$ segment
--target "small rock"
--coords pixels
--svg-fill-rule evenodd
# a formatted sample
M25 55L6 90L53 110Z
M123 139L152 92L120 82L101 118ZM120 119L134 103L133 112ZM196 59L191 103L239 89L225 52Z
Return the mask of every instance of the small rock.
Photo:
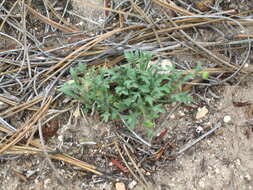
M137 184L138 183L134 180L128 184L128 188L131 189L133 189Z
M171 114L170 118L173 119L175 119L175 114Z
M146 175L149 176L152 174L150 172L146 172Z
M51 183L51 179L49 178L48 178L44 180L44 187L47 188L48 188L50 183Z
M125 184L121 182L119 182L115 184L115 186L116 190L126 190Z
M244 179L248 182L250 182L252 178L250 178L252 177L248 174L244 176Z
M226 115L223 120L226 124L227 123L231 121L231 116Z
M196 119L198 120L204 117L205 117L208 112L208 110L205 106L203 107L198 109L198 111L196 115Z
M178 113L180 117L181 117L185 116L185 113L184 112L180 110Z
M235 162L236 165L239 166L241 165L241 163L240 159L236 159Z
M170 72L169 67L170 69L173 65L172 63L169 59L165 59L160 62L155 61L151 61L150 60L149 67L153 65L155 65L159 67L160 71L157 73L162 74L169 74Z
M201 188L204 188L205 186L205 182L201 180L202 181L198 181L200 182L198 183Z
M196 129L196 132L199 134L203 132L203 128L200 126L199 125Z
M28 170L26 173L26 177L29 178L37 172L36 170Z

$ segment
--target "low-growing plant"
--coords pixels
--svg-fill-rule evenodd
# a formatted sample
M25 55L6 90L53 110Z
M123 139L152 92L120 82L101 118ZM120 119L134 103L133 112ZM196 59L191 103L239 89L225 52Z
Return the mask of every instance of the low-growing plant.
M199 66L191 73L185 75L181 72L177 71L174 66L170 67L167 67L168 74L160 74L161 67L150 63L152 57L150 53L137 51L133 52L126 51L124 54L128 64L111 68L103 68L95 69L93 68L89 69L83 64L78 65L75 69L71 68L70 73L73 80L65 83L63 87L59 90L67 95L80 101L83 105L85 113L90 112L95 110L99 112L102 120L106 122L110 120L123 120L131 130L141 121L151 135L155 126L155 120L159 117L161 113L165 112L164 104L172 102L184 102L184 103L192 101L192 98L185 92L180 91L183 83L193 78L200 70Z

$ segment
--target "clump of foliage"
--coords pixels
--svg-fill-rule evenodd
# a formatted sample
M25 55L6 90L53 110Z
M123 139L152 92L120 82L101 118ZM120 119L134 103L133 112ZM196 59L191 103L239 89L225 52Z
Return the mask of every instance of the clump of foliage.
M128 62L129 63L122 66L111 68L88 69L85 65L81 64L75 69L71 68L70 72L73 80L66 83L64 85L60 90L67 95L80 101L83 105L85 112L92 112L92 110L98 111L103 121L107 122L109 120L122 120L132 129L141 121L148 131L150 135L155 127L155 120L159 117L161 113L165 112L164 105L165 103L176 102L187 102L192 101L191 97L185 92L180 92L183 83L193 78L200 70L200 66L192 73L185 75L181 72L177 71L174 67L168 67L169 74L159 74L161 67L150 63L152 57L150 53L137 51L135 52L125 52L125 57Z

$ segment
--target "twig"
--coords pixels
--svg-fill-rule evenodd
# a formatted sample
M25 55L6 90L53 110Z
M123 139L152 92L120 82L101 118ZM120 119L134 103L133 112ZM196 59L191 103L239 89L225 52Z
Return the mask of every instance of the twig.
M131 156L126 146L125 145L124 143L123 146L123 147L125 151L126 152L128 157L132 163L139 174L145 185L148 185L148 183L145 178L141 171L140 170L136 163Z
M46 159L53 170L55 174L57 179L65 189L68 189L66 185L65 185L63 180L62 179L59 175L56 169L49 156L49 155L46 150L45 145L44 139L43 137L41 124L41 120L39 120L38 123L39 136L42 150L46 158Z
M176 151L176 155L178 155L184 152L200 141L205 138L205 137L209 135L219 128L221 127L221 123L219 121L219 123L214 126L216 127L214 127L206 133L200 136L200 137L193 141L183 146L183 148L181 148L177 153Z
M0 123L9 130L13 131L11 132L16 132L16 128L13 127L8 123L1 117L0 118Z
M131 129L130 129L125 121L121 115L120 116L120 117L122 121L124 124L133 135L144 144L147 146L151 147L152 145L151 144L147 142L138 135Z
M20 141L32 127L36 122L44 116L46 111L47 111L49 106L51 102L52 97L49 97L46 103L42 106L40 110L37 111L32 118L25 123L24 127L12 135L12 136L8 141L6 145L4 147L0 148L0 153L4 152L5 151L10 147L14 145Z
M121 158L128 169L132 175L135 179L136 180L143 185L146 185L142 182L143 181L138 178L138 177L133 171L125 159L121 152L117 142L115 141L114 143L117 150L120 155Z

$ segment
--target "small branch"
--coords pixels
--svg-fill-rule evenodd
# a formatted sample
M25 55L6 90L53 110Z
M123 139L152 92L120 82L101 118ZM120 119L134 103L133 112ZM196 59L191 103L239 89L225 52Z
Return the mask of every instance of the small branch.
M178 155L182 153L190 148L197 143L203 139L207 136L214 132L216 130L220 128L221 127L221 123L219 122L220 123L216 124L217 125L206 133L202 135L198 138L195 140L187 144L176 153Z

